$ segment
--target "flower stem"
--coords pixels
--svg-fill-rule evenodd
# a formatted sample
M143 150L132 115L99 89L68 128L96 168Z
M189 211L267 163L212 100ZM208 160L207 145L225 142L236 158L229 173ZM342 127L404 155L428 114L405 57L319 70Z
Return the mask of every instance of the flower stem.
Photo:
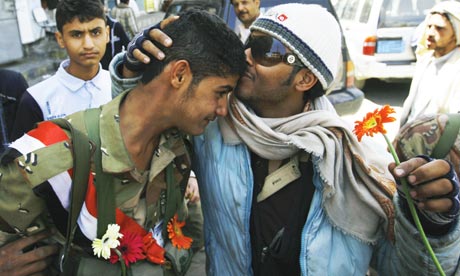
M123 256L122 255L120 251L116 248L114 250L116 253L118 255L120 264L121 264L122 276L126 276L126 267Z
M445 276L445 274L433 250L432 249L430 244L426 236L418 216L415 208L414 203L409 193L409 187L405 178L401 178L400 180L402 184L403 191L407 200L409 208L415 224L421 236L422 240L432 259L440 275ZM396 165L399 165L400 163L399 159L392 144L386 135L382 133L387 143Z

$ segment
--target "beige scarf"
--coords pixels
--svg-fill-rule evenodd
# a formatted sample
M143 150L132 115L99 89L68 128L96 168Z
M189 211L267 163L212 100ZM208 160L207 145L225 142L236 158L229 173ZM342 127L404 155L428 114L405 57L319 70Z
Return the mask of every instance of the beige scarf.
M220 127L225 141L234 144L243 141L251 151L268 160L282 160L292 156L302 149L311 154L314 165L323 182L323 200L322 204L332 225L366 242L373 243L386 232L388 238L393 241L394 211L392 196L395 191L394 182L386 167L392 158L389 154L377 153L364 143L359 143L346 124L333 110L332 106L324 95L308 105L305 112L286 118L262 118L257 116L235 97L230 96L230 111L227 120L220 120Z

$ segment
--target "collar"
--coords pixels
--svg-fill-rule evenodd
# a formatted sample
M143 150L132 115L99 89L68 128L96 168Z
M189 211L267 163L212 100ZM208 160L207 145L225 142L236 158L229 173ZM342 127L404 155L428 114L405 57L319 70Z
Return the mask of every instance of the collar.
M71 60L67 59L62 61L60 65L56 74L58 77L62 85L66 87L70 91L74 93L78 92L83 86L87 83L99 90L101 90L104 85L104 81L103 72L106 70L103 70L101 64L99 64L99 68L98 72L94 78L90 80L85 81L72 75L67 72L65 68L69 66Z
M154 177L158 175L176 156L175 150L183 139L177 130L173 129L166 131L161 135L159 145L151 159L150 169L144 172L138 171L132 161L123 141L119 124L119 109L121 104L129 92L125 92L102 107L100 118L100 133L101 141L102 161L103 171L110 173L119 174L128 172L139 182L143 183L147 180L152 181Z

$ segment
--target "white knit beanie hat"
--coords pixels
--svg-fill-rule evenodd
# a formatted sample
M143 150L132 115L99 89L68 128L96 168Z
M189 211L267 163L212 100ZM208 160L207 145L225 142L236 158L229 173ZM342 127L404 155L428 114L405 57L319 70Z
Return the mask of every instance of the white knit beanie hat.
M311 4L290 3L275 6L259 17L250 27L251 31L259 31L274 37L280 41L299 57L302 62L319 80L324 90L328 89L331 84L337 75L339 63L341 58L341 31L337 19L324 8L319 5Z

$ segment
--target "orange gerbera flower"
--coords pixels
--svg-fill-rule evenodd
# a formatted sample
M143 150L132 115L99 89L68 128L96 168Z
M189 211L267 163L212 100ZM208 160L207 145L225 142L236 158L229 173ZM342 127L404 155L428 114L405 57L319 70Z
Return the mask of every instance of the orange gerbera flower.
M153 263L161 265L165 263L165 249L159 245L156 241L152 236L152 233L148 232L142 239L143 243L143 250L146 256L147 260Z
M185 236L182 231L182 227L185 225L185 221L182 222L178 221L178 217L176 213L172 219L171 217L171 219L167 226L167 230L169 234L168 236L170 239L172 243L172 245L179 249L189 249L191 246L193 240L189 237Z
M395 113L394 109L388 105L384 105L381 109L376 109L372 112L367 113L362 121L355 121L355 127L353 131L357 137L358 141L361 141L363 135L367 135L373 137L373 133L379 133L386 134L386 131L383 125L385 123L393 122L397 119L388 115Z

